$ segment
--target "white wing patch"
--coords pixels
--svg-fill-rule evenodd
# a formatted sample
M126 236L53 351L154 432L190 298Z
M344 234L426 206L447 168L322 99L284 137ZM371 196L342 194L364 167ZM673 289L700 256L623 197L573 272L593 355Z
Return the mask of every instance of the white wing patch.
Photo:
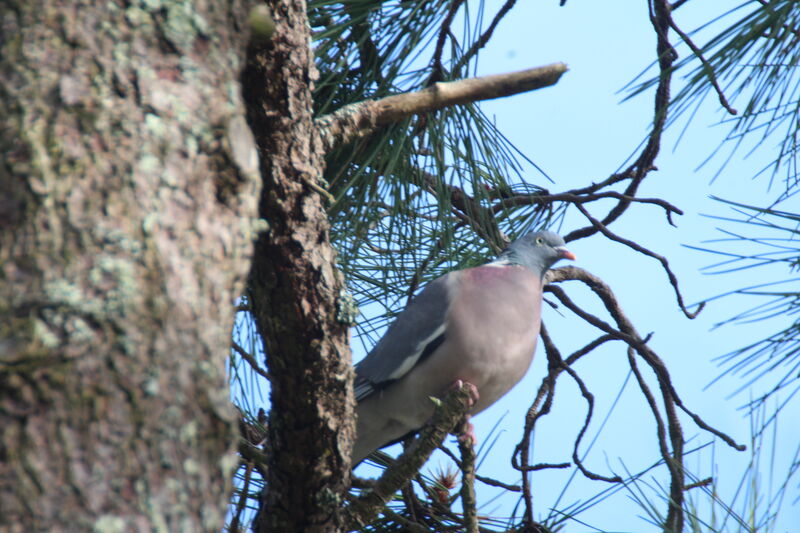
M418 343L413 354L405 358L402 364L390 375L388 379L395 380L402 378L406 374L415 366L428 344L445 332L445 324L443 324L427 337Z

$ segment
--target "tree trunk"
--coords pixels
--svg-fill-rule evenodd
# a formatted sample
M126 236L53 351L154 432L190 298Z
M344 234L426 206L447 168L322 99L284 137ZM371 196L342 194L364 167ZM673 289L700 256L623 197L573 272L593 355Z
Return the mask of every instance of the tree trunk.
M236 83L246 34L241 25L248 8L240 2L102 2L88 3L17 0L2 3L0 39L0 145L3 155L0 176L0 531L220 531L224 519L235 440L224 365L229 348L234 300L241 294L251 255L258 182L255 146L245 121Z
M268 423L270 459L264 500L257 527L262 531L338 531L341 527L340 504L350 478L350 452L354 435L352 373L348 333L351 322L341 273L336 269L335 252L330 243L328 221L321 194L323 163L322 142L313 122L312 82L316 78L305 1L287 0L270 3L277 29L265 47L251 49L243 76L243 90L253 131L262 155L264 186L258 210L270 227L257 242L250 279L250 303L260 335L265 339L271 386L271 410Z

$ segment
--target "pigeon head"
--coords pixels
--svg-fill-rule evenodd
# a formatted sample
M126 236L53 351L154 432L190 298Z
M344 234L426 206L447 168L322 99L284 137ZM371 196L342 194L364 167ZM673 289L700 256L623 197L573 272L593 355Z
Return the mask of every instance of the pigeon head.
M537 231L528 233L510 244L501 254L500 260L526 267L541 277L560 259L576 260L576 256L566 248L566 244L562 237L550 231Z

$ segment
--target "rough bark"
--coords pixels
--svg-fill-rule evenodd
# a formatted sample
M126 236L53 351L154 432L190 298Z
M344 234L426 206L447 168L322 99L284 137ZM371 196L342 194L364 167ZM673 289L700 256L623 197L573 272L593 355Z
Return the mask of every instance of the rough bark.
M243 90L248 107L249 119L261 153L264 186L258 210L269 226L257 242L250 280L250 303L259 332L265 341L271 382L271 409L268 427L270 456L267 483L258 528L263 531L339 531L342 497L349 484L350 452L354 432L348 312L342 298L343 280L336 268L335 253L329 238L329 224L317 183L323 173L322 145L313 121L312 92L315 73L305 2L288 0L269 3L277 28L269 43L248 53L248 64L243 75Z
M0 171L0 434L0 531L219 531L223 523L235 441L224 370L235 298L241 294L251 255L257 190L257 156L238 95L237 77L245 36L237 16L246 15L246 6L235 2L60 2L22 0L2 3L0 39L0 145L3 155Z

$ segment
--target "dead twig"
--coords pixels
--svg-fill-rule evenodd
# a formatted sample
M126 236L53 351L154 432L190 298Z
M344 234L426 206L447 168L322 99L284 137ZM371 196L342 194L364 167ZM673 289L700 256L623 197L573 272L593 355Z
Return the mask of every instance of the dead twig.
M611 231L602 223L590 215L583 205L576 204L576 208L591 222L593 226L605 236L610 239L625 245L638 252L653 258L659 261L666 273L675 293L679 307L686 317L693 320L702 310L705 306L705 302L701 302L694 311L689 311L684 303L683 297L678 286L678 282L677 278L670 268L668 260L663 256L651 251L635 242L617 235Z
M683 462L683 433L677 410L682 408L703 429L710 431L738 450L745 449L722 432L711 428L696 415L685 408L672 383L670 374L662 359L647 345L649 337L642 338L620 307L612 291L602 280L582 269L575 267L563 267L551 271L548 276L549 284L545 290L552 293L562 304L611 337L624 342L628 345L628 360L656 421L658 439L662 457L668 468L671 480L669 509L664 526L679 532L683 526L684 473ZM613 319L616 327L581 309L569 298L563 290L551 283L565 280L577 280L583 282L598 296ZM662 406L658 405L653 394L638 367L634 354L643 360L654 373L661 392Z

